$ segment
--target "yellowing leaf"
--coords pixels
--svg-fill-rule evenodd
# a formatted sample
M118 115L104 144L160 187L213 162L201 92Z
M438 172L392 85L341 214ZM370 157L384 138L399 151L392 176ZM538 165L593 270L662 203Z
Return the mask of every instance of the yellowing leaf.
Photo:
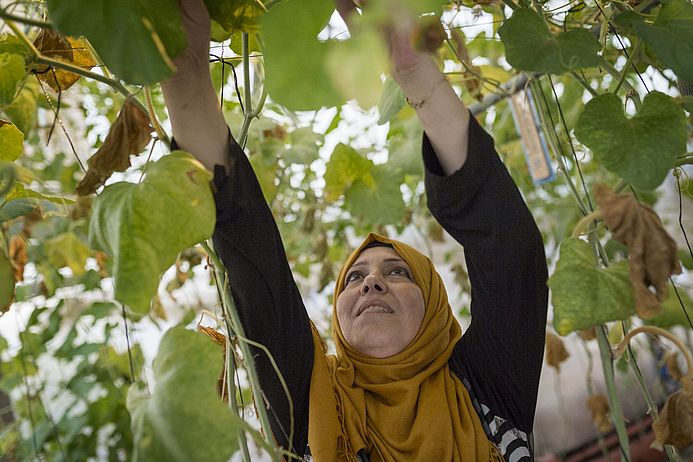
M96 62L89 51L86 41L82 38L78 39L64 36L54 29L42 29L34 42L35 47L44 55L50 58L65 62L88 70L95 66ZM44 65L38 67L36 71L39 79L48 84L56 93L67 89L75 83L80 77L78 74Z
M157 291L160 275L174 263L179 252L211 236L214 227L216 212L210 184L211 173L189 154L181 151L175 151L148 166L147 174L140 184L121 182L110 185L93 201L89 235L91 243L113 256L112 272L115 283L115 298L137 313L144 314L149 310L151 299Z
M619 262L607 268L600 268L593 250L588 243L578 239L565 239L560 245L560 256L555 270L548 283L551 290L554 309L553 326L560 335L566 335L572 331L583 330L610 321L626 319L636 312L628 276L628 266L626 262Z
M0 119L0 161L4 161L11 162L17 159L23 152L23 146L24 134L14 125L4 120Z
M329 161L326 166L326 170L324 175L325 183L325 198L329 201L337 200L356 180L363 180L372 185L372 179L370 176L370 171L373 165L372 161L365 158L352 148L344 144L339 143L334 149Z
M114 171L123 172L131 165L129 156L139 154L150 141L152 128L147 114L138 107L132 100L128 99L121 109L116 120L111 127L101 147L88 160L89 171L77 186L76 192L81 195L91 194L107 180Z
M72 232L65 232L46 241L46 251L49 263L55 268L69 267L75 276L80 276L86 273L85 267L86 261L91 253L87 245L83 242Z
M681 380L682 388L670 395L667 399L658 419L654 421L652 427L655 433L657 443L664 445L670 444L682 451L693 443L693 380L685 377Z
M636 306L639 316L646 319L652 317L660 311L660 306L667 296L667 286L671 275L682 272L678 260L676 243L664 228L658 215L649 206L639 203L631 194L615 194L608 186L599 184L595 188L595 197L605 223L618 241L629 247L630 275ZM650 285L655 289L655 293L650 292Z

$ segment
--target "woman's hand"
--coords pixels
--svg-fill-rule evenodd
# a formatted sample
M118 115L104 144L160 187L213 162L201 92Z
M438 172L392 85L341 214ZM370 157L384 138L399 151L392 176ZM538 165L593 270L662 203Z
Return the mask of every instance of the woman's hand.
M389 50L391 65L391 75L403 90L411 106L415 108L419 119L434 149L445 174L450 175L462 167L467 157L469 113L442 72L430 53L418 50L414 45L414 34L420 31L421 26L417 21L401 4L399 0L390 0L390 22L383 27L384 37ZM337 9L348 26L356 8L352 0L335 0Z
M179 0L180 7L183 20L183 24L187 39L187 48L180 56L176 57L173 61L176 67L175 75L170 79L177 80L191 74L198 75L202 72L208 72L209 59L208 61L211 20L203 0Z

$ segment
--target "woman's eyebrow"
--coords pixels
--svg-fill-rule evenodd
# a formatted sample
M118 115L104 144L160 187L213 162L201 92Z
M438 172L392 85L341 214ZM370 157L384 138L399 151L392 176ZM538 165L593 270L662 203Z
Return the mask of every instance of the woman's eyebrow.
M407 263L401 258L387 258L382 261L385 263L391 263L396 262ZM368 265L370 262L370 260L362 260L354 264L350 267L352 268L354 267Z

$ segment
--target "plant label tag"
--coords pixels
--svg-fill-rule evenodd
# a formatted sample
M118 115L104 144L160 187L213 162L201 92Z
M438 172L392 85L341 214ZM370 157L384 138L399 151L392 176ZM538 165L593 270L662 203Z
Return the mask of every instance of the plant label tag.
M511 104L513 117L517 130L520 135L529 172L535 184L540 184L555 180L555 171L551 163L549 150L544 135L540 129L540 120L537 113L532 93L530 89L523 89L518 91L511 96Z

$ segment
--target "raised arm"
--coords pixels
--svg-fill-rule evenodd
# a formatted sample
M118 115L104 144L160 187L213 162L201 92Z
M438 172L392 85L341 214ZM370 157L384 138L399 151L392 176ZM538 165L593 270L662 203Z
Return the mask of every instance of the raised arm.
M185 53L175 61L177 73L162 85L177 147L190 152L213 172L217 220L213 238L215 248L227 270L230 290L248 338L268 348L277 364L287 385L293 401L293 416L282 385L266 354L252 347L264 396L255 398L255 405L267 405L273 435L280 445L302 456L307 442L308 400L313 354L313 346L308 317L288 264L279 232L248 159L229 132L213 87L208 62L210 20L202 0L180 0L189 46ZM289 436L293 419L294 428L293 440Z
M424 129L423 153L426 170L426 189L430 211L449 233L463 245L472 287L472 323L457 347L452 360L453 370L462 372L481 403L491 408L495 415L512 422L513 426L527 433L531 433L543 355L548 292L546 285L547 271L541 235L517 188L495 151L493 140L470 115L431 57L413 50L407 20L403 18L389 36L394 76L415 108Z

